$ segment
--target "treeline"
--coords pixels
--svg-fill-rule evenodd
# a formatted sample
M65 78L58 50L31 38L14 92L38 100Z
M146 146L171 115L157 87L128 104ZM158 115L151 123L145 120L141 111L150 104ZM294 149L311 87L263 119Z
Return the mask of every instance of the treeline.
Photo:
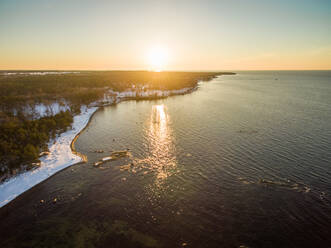
M60 133L64 131L72 124L73 118L70 111L61 112L53 116L45 117L35 120L29 120L25 118L25 116L19 113L17 116L7 116L7 121L0 123L0 154L1 176L15 174L17 170L21 168L21 165L25 165L25 169L31 167L31 162L37 162L41 151L47 150L47 144L51 137L55 137L57 133Z
M29 75L23 74L12 75L0 74L0 111L8 111L14 108L18 108L23 104L32 104L50 100L54 101L63 100L73 105L88 104L99 99L108 88L118 91L122 91L131 87L133 84L137 86L147 85L151 89L179 89L196 85L198 81L202 80L206 81L211 79L218 75L230 73L218 72L160 72L138 71L82 71L78 73L38 75Z

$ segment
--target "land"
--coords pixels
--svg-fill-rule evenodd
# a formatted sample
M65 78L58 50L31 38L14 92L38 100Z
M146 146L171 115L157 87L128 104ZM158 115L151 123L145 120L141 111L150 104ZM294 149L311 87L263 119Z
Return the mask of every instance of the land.
M130 89L133 85L144 90L148 89L167 90L176 90L188 87L193 87L200 81L207 81L219 75L228 74L233 74L228 72L161 72L139 71L99 71L101 72L91 71L69 72L64 74L60 72L46 73L39 73L31 71L19 72L3 72L0 75L0 111L7 113L15 109L20 112L24 106L28 104L49 103L56 101L70 104L72 107L83 104L88 104L99 99L109 89L120 92Z
M70 128L73 123L73 117L79 115L83 106L97 106L117 103L118 99L128 98L133 99L159 98L175 94L185 93L195 88L199 81L208 81L220 75L233 74L229 72L160 72L138 71L78 71L72 72L50 71L45 72L35 71L1 71L0 76L0 179L3 181L17 174L40 166L40 155L48 150L50 142Z

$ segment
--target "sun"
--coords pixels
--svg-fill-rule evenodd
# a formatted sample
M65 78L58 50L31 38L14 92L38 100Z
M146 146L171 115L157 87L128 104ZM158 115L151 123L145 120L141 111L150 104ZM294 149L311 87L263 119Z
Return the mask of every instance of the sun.
M148 53L148 65L150 70L155 71L159 71L157 72L164 70L167 65L169 58L169 52L167 48L160 46L155 46L150 49Z

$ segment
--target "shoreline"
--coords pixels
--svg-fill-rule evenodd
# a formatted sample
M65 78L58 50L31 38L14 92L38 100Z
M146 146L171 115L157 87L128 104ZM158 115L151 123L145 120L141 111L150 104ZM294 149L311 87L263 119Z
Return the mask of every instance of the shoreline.
M74 121L71 128L65 132L61 133L58 137L48 143L50 154L47 155L40 158L41 164L38 168L23 172L14 177L11 178L0 185L0 207L4 206L17 197L26 191L50 177L56 173L72 165L82 162L82 157L72 152L70 144L77 135L87 124L91 116L99 108L95 107L86 108L78 115L74 116Z
M70 147L71 151L74 155L78 156L83 160L75 164L82 163L87 163L88 161L87 156L77 151L76 151L75 147L75 143L77 139L78 139L80 135L89 125L93 117L97 111L101 109L101 107L97 107L97 109L92 113L88 119L88 121L86 125L78 132L72 140L70 144Z
M84 108L79 115L74 116L74 121L71 128L53 140L49 142L48 146L50 154L40 158L41 163L40 167L35 169L24 172L0 184L0 208L1 208L25 192L64 169L77 164L87 162L87 156L76 151L75 144L81 133L87 128L95 113L103 107L119 104L121 101L140 100L150 100L166 98L172 96L188 94L198 89L198 82L197 85L193 87L176 90L149 90L138 94L137 91L130 91L116 92L110 89L107 94L111 93L111 96L105 95L103 99Z

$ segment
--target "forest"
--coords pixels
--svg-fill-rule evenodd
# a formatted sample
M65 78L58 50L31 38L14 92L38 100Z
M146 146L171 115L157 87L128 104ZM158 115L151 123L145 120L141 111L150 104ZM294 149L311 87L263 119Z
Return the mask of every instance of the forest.
M2 121L0 124L0 157L1 171L0 178L3 180L12 175L24 169L30 169L39 165L38 160L40 152L47 150L47 144L50 139L55 137L58 134L66 130L71 124L73 120L72 114L68 111L64 112L63 111L53 116L49 116L34 120L29 120L23 115L19 114L16 116L6 116L6 121Z

